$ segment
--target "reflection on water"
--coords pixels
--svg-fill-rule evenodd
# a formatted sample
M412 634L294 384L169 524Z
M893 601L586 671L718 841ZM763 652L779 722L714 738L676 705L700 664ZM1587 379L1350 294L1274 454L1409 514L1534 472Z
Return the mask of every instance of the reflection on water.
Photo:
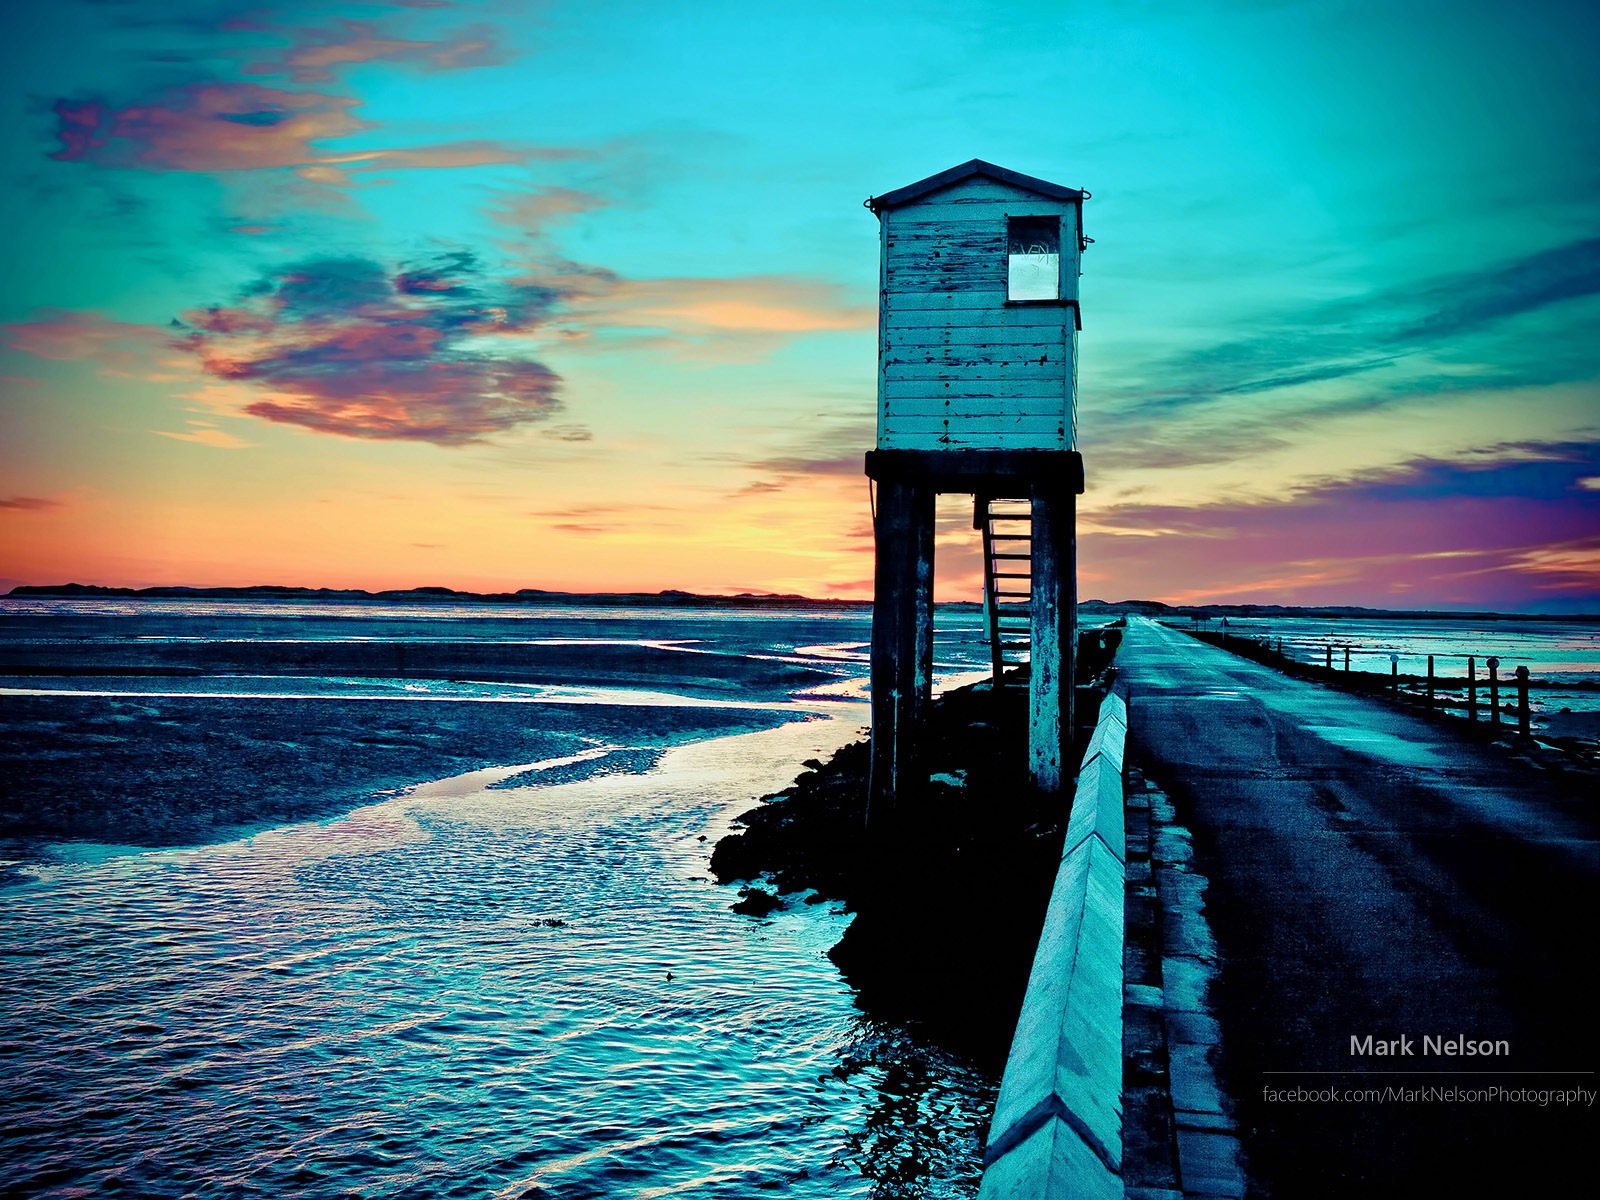
M702 878L709 846L748 797L787 783L796 763L853 735L860 706L837 705L840 717L671 749L649 775L607 774L545 786L513 786L560 774L591 755L477 771L321 823L281 827L232 844L43 865L37 882L9 890L0 923L0 1065L13 1082L0 1100L6 1178L26 1194L504 1197L699 1196L969 1196L994 1081L903 1031L864 1018L825 954L848 918L817 904L758 923L728 912L732 894Z

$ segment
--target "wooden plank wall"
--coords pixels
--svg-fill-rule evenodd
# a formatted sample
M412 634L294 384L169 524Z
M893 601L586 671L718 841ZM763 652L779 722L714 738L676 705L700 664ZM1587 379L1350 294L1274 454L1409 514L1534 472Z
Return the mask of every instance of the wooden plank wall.
M1079 254L1077 207L975 176L884 214L880 332L879 447L887 449L1072 449L1074 444L1075 312L1069 305L1006 305L1008 216L1062 216L1063 297L1076 300Z

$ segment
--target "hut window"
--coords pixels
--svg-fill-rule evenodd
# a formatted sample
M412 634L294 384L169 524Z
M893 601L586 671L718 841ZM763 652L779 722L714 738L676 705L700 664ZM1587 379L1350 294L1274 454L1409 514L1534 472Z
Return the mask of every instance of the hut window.
M1008 300L1055 300L1060 298L1060 217L1017 217L1008 219Z

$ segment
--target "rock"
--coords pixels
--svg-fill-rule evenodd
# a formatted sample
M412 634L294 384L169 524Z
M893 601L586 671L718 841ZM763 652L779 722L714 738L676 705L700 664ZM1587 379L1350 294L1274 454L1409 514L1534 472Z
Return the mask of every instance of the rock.
M741 900L731 906L733 912L762 918L775 910L783 907L783 903L776 895L759 888L749 888L741 892Z

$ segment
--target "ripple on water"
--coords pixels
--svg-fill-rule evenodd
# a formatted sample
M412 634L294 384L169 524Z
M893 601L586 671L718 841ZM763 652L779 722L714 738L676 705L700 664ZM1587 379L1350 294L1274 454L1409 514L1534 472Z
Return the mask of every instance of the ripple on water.
M969 1195L975 1183L977 1142L993 1085L972 1068L864 1019L824 953L846 920L823 906L757 923L728 912L729 893L699 879L708 848L691 840L743 799L786 782L791 765L849 734L838 722L811 722L673 752L648 777L603 774L545 788L493 787L518 767L447 781L324 824L285 827L230 845L126 855L47 870L41 882L12 889L0 921L0 1067L12 1081L0 1099L6 1177L25 1194L274 1195L645 1197Z

